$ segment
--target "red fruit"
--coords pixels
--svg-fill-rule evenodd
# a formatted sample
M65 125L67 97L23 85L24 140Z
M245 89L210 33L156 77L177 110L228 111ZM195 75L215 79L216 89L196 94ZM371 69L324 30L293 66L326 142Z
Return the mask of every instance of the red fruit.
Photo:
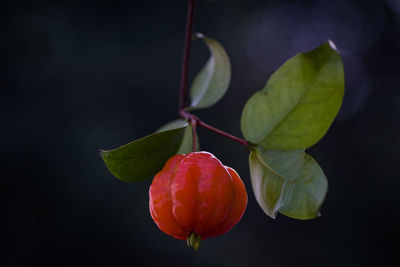
M247 204L247 194L243 183L239 176L232 168L224 166L216 157L207 152L195 152L184 155L177 155L169 159L162 170L156 175L150 187L149 193L150 199L149 203L151 216L162 231L178 239L187 240L189 246L193 246L197 250L200 240L220 235L228 231L241 219Z

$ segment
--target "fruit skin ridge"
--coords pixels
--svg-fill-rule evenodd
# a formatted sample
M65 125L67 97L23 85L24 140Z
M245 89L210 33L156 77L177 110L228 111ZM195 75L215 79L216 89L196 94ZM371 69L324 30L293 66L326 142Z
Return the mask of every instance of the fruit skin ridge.
M223 234L228 231L239 222L246 208L247 202L247 194L243 183L238 174L232 168L224 166L215 156L207 152L193 152L185 155L181 154L171 157L166 163L162 170L155 175L149 190L149 207L152 218L161 230L177 239L186 240L192 232L198 234L202 240Z

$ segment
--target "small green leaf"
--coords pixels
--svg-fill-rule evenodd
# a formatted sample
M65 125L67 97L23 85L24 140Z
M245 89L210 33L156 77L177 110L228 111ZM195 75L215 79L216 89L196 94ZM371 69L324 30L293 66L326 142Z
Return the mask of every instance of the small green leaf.
M188 121L183 119L177 119L172 121L171 121L165 124L159 128L156 132L161 132L174 129L180 128L188 126Z
M260 151L255 149L251 151L249 158L252 187L257 201L265 213L270 217L275 218L278 212L292 218L305 220L315 218L318 214L321 205L326 195L328 183L324 173L316 161L302 150L288 151Z
M332 43L328 42L309 52L296 55L281 66L269 79L264 89L256 93L249 99L244 108L241 119L241 126L244 137L249 141L257 144L267 150L291 150L308 148L320 140L326 132L340 109L344 92L344 75L343 66L340 56Z
M184 125L189 124L187 125L181 145L176 154L186 154L192 152L193 132L191 124L186 123L188 122L187 121L183 119L177 119L166 124L159 128L157 131L158 132L169 130L177 128L184 127ZM197 147L196 151L199 151L200 148L198 134L197 136Z
M194 79L190 92L191 98L191 107L196 109L210 107L220 100L227 91L231 77L231 69L228 56L223 47L215 40L209 38L199 34L197 35L203 39L205 43L208 47L211 53L210 57L205 65Z
M106 165L112 174L123 181L132 182L144 180L153 176L160 170L161 170L167 160L176 154L181 145L183 137L187 128L187 123L178 128L152 134L124 145L116 149L107 151L103 150L100 151L102 157Z

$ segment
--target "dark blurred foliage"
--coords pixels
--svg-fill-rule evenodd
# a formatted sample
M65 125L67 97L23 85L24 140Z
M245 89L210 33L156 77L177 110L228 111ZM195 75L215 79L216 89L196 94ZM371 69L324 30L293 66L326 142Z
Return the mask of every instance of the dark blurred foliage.
M185 242L176 240L162 233L151 220L148 210L148 188L151 181L129 184L116 180L106 169L98 153L99 148L110 149L151 133L162 124L177 117L177 98L186 14L186 0L176 1L25 1L2 1L0 5L1 31L1 87L0 108L1 158L2 168L1 181L0 266L271 266L399 266L397 251L400 220L400 177L399 173L400 129L400 1L396 0L237 1L219 0L208 2L198 1L194 29L219 40L225 47L231 58L233 77L230 89L222 101L210 109L198 111L198 115L207 122L236 135L240 135L239 119L243 105L254 92L261 89L270 75L286 60L300 51L310 50L328 39L334 40L342 55L346 76L346 92L341 112L326 136L315 146L308 150L320 163L329 178L329 191L322 209L322 217L311 221L299 221L280 216L275 221L264 215L254 199L249 179L248 152L238 144L199 128L202 149L210 151L241 174L249 193L248 208L241 222L227 235L204 241L198 254L187 248ZM201 42L196 41L193 45L190 78L194 76L207 59L208 53Z

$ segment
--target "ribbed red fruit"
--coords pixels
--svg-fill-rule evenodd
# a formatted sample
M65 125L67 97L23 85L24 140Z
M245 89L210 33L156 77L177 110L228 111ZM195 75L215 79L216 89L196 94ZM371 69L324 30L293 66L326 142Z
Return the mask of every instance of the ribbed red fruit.
M150 199L149 203L151 216L161 230L167 234L179 239L190 241L190 236L200 239L204 239L220 235L228 231L241 219L247 204L247 194L243 183L239 176L232 168L224 166L215 156L207 152L194 152L184 155L177 155L169 159L162 170L155 176L149 191Z

